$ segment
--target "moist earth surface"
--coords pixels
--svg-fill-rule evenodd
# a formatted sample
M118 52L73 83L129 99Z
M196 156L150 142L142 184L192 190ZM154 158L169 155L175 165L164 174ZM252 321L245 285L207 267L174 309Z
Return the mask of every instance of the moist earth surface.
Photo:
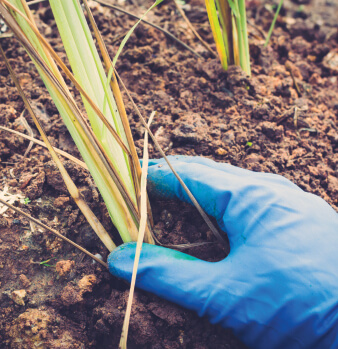
M253 77L249 78L236 66L224 73L217 58L213 57L194 36L172 2L165 1L148 15L148 19L169 31L192 48L194 54L153 27L140 24L126 45L117 64L117 69L143 115L148 117L153 110L158 111L151 128L166 153L172 155L202 156L251 170L281 174L305 190L321 197L338 211L338 135L337 130L338 98L337 2L332 0L309 1L303 0L285 1L269 45L264 48L264 39L273 17L275 3L269 1L251 0L247 2L248 25ZM127 284L111 276L104 268L73 248L22 217L8 210L0 216L0 348L26 349L37 348L117 348L121 331L129 289ZM5 131L0 130L0 193L7 191L19 207L105 260L108 254L87 223L68 193L59 172L45 149L34 144L30 150L29 141ZM161 349L168 348L205 349L209 348L245 349L244 345L228 330L209 324L206 318L199 318L196 314L137 289L132 310L127 348ZM163 245L210 242L198 247L186 248L184 252L209 261L221 260L228 253L219 248L210 230L196 211L189 205L174 201L161 201L151 198L154 220L154 234ZM28 56L14 38L1 38L1 43L52 144L76 157L80 156L54 105ZM40 138L32 120L27 113L2 59L0 65L0 125ZM115 54L123 37L136 20L127 15L92 2L92 9L111 56ZM88 203L115 241L121 243L103 202L88 172L69 161L64 161L65 166ZM215 49L203 1L191 0L181 4L187 16L201 36ZM46 4L38 4L34 9L39 28L63 59L65 54L50 10ZM138 153L142 155L144 130L128 98L124 97ZM110 2L141 15L151 2ZM149 148L150 158L160 157L151 143ZM81 100L74 89L76 100Z

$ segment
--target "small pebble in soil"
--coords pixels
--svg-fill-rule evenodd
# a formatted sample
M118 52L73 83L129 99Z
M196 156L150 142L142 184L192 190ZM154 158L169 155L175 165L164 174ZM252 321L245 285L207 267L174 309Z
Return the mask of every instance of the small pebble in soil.
M94 255L96 257L101 260L103 260L103 257L98 253ZM92 262L93 265L97 263L94 259Z
M14 302L19 305L25 306L25 304L24 300L26 296L26 292L23 288L22 290L16 290L11 293L11 297Z
M227 153L227 151L226 150L222 148L217 148L219 149L216 149L215 153L220 156L226 155Z

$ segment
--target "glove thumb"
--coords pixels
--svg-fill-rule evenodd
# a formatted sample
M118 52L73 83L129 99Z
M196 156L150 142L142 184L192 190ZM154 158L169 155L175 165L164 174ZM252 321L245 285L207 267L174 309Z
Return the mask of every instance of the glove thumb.
M197 311L202 317L208 298L208 277L210 268L214 263L206 262L180 252L162 247L143 243L136 281L136 286L146 291L153 293L162 298L166 299L189 309ZM131 280L136 248L136 242L130 242L122 245L115 249L108 257L108 264L110 272L115 276L130 282Z

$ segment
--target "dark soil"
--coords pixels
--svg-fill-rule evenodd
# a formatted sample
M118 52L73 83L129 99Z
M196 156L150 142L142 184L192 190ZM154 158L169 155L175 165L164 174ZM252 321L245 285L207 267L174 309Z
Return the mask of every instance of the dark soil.
M338 97L337 2L333 0L311 1L286 1L269 46L265 49L261 31L267 32L272 19L271 2L252 0L247 2L253 75L249 80L238 67L231 67L228 72L222 71L219 61L211 57L190 32L171 2L165 2L147 17L173 33L204 57L199 59L160 32L145 25L140 25L128 43L118 63L118 69L143 114L147 117L154 109L159 112L151 128L167 154L200 155L248 169L284 175L306 191L319 195L338 211L338 135L337 131ZM128 295L128 285L112 276L100 266L81 253L8 210L0 218L0 348L117 348ZM95 236L67 192L61 178L47 151L35 145L24 158L29 142L0 130L0 191L7 187L9 192L30 199L18 206L106 260L107 252ZM142 291L136 291L129 333L129 348L195 348L245 348L230 332L210 324L193 313ZM14 39L0 39L2 44L53 145L74 155L80 156L28 56ZM213 236L194 209L185 204L174 202L156 202L152 200L156 236L164 245L214 241ZM2 60L0 66L0 124L22 132L26 131L20 117L24 107ZM127 16L96 5L94 13L111 54L115 53L122 36L135 22ZM100 196L88 173L66 160L66 167L95 213L117 241L117 235ZM214 46L202 0L190 0L183 6L188 16L204 39ZM40 29L63 57L62 46L55 33L56 27L48 7L36 6ZM212 261L224 258L225 254L214 244L185 251L198 257ZM126 97L126 105L138 151L142 153L142 127ZM142 13L149 4L133 4L126 7L136 13ZM35 134L39 138L30 116L23 114ZM150 144L150 157L160 156Z

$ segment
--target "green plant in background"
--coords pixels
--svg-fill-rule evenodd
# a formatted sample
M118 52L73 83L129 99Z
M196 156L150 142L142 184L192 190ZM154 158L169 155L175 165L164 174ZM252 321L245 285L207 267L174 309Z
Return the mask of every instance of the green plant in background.
M282 7L283 3L284 0L280 0L275 14L273 20L269 29L269 31L265 42L264 47L267 47L271 37L277 19L280 11Z
M223 68L227 70L229 65L239 65L249 76L251 75L249 47L248 40L245 0L206 0L206 7L218 54Z

